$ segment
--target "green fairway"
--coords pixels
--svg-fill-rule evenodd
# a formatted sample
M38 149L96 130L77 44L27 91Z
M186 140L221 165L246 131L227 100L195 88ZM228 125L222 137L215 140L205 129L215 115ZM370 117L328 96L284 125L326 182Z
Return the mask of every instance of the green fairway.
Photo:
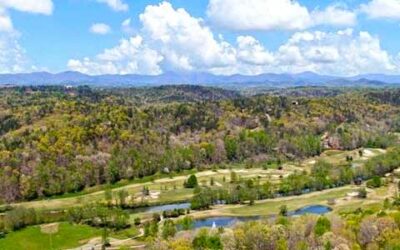
M243 206L232 208L228 210L231 214L243 216L262 215L270 215L279 213L279 208L283 205L287 206L289 210L295 210L304 206L321 204L322 205L327 205L328 199L333 199L345 197L348 192L356 191L357 187L349 186L347 187L339 188L325 191L312 193L305 195L293 197L283 198L278 198L273 200L263 201L259 202L252 206Z
M4 239L0 239L0 249L9 250L37 250L60 249L65 249L77 247L81 245L91 238L101 235L101 230L83 225L72 225L68 223L59 223L59 232L52 236L52 249L50 245L50 236L41 232L40 226L33 226L8 234Z

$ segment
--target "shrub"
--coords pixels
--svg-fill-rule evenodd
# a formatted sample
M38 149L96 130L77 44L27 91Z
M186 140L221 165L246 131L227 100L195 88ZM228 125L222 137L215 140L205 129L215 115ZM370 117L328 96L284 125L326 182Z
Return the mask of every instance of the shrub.
M316 226L315 224L314 232L317 236L321 236L325 234L327 232L331 230L331 222L326 217L322 216L317 220Z
M187 188L194 188L198 186L198 184L197 177L195 175L191 175L188 179L184 184L184 187Z
M367 187L372 188L378 188L382 186L382 179L378 176L374 176L373 178L366 183Z
M134 224L136 225L140 225L141 223L141 219L138 217L134 219Z
M359 189L358 193L358 197L363 199L367 198L367 192L365 188L360 188L362 189Z
M279 215L283 216L287 216L288 214L288 209L286 205L282 205L280 208Z

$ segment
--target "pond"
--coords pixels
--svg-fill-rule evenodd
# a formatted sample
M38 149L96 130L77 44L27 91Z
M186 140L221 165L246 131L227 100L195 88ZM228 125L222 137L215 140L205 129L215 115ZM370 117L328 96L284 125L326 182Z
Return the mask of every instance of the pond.
M213 217L202 219L198 219L194 221L193 229L194 228L195 229L205 227L217 227L215 228L222 227L230 227L234 225L239 222L244 222L261 219L261 217L260 216L242 217L236 217L228 216L224 217L220 216L222 217Z
M306 214L315 214L320 215L325 214L333 210L330 207L321 205L310 205L312 206L307 206L296 210L291 212L289 212L289 216L298 216Z
M243 217L235 216L222 216L220 217L212 217L203 219L199 219L195 220L193 228L197 229L203 227L230 227L234 225L239 222L245 222L262 219L264 217L258 216ZM320 205L311 205L289 212L289 216L300 216L306 214L314 214L321 215L332 211L331 207ZM272 218L277 216L271 216L268 218Z
M190 208L191 203L177 203L173 204L164 205L154 206L144 207L133 209L130 211L133 213L161 213L165 211L170 211L176 209L186 209Z

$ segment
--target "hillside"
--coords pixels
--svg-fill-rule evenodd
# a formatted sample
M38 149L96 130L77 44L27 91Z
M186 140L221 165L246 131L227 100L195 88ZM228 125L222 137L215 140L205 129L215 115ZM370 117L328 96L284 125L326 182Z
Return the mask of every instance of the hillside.
M142 88L118 89L114 89L110 90L110 93L116 93L121 95L125 98L136 100L140 103L175 102L189 102L212 101L218 101L222 100L239 98L241 95L236 91L229 90L218 88L201 86L191 85L165 85L160 87Z
M241 97L235 92L191 86L173 86L150 89L105 90L82 87L78 88L46 87L6 88L0 90L0 156L0 194L3 201L26 200L78 191L88 187L151 175L166 169L170 172L196 168L208 168L216 164L240 162L267 161L273 162L298 159L318 155L327 148L348 150L363 147L389 147L396 139L387 132L399 132L399 106L395 103L384 103L373 97L366 97L378 91L368 92L356 90L341 94L334 90L329 94L323 91L324 98L298 96L295 91L294 96L262 95L251 97Z

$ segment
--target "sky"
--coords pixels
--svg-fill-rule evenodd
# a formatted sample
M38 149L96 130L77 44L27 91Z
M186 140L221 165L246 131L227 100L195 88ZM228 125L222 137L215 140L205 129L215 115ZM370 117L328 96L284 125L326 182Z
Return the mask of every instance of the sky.
M317 0L162 0L0 0L0 73L20 73L40 71L52 72L77 71L90 75L109 74L131 74L156 75L168 72L203 72L225 75L237 74L254 75L265 73L297 73L310 71L322 74L345 76L380 73L391 74L400 74L400 0L341 0L335 1Z

